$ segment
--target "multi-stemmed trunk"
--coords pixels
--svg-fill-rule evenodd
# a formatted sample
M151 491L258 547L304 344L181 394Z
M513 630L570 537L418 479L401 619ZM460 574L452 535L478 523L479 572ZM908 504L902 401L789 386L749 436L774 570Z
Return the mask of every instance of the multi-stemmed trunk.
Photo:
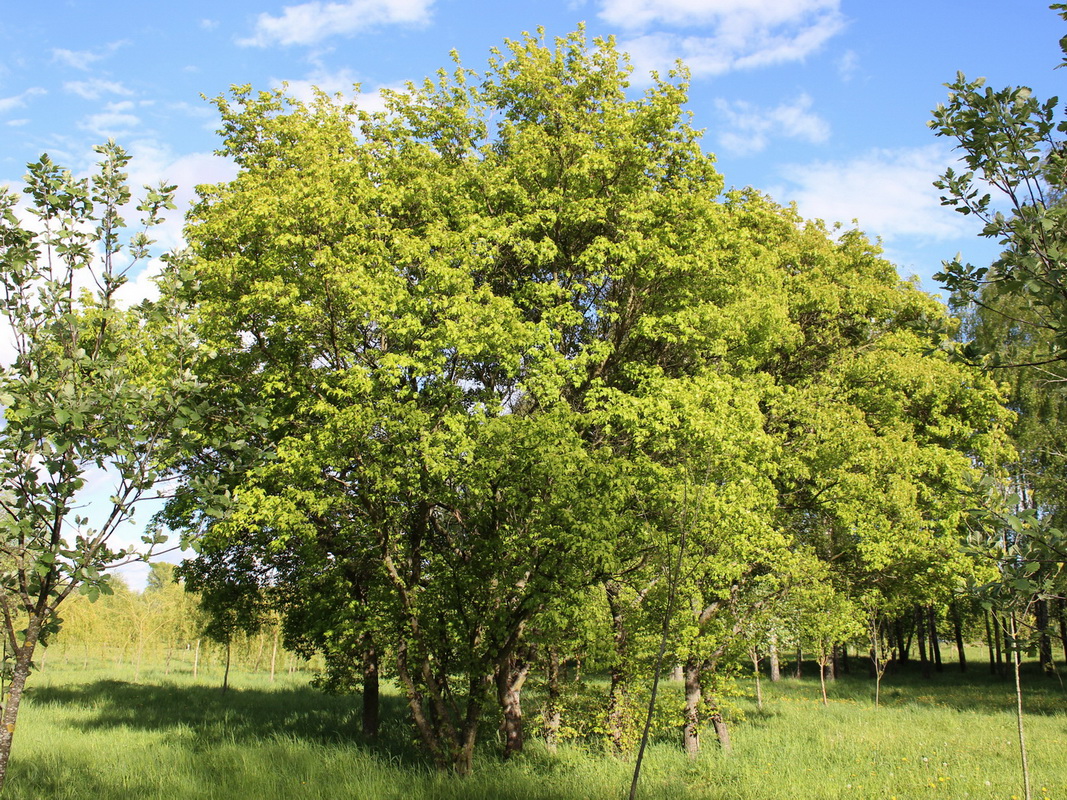
M523 725L521 703L521 691L529 670L529 664L527 660L511 654L498 665L495 676L497 698L502 714L502 720L500 728L504 741L504 758L506 759L521 752L524 745Z
M954 634L957 650L959 667L961 672L966 672L967 666L961 619L958 604L954 602L950 605L952 616Z

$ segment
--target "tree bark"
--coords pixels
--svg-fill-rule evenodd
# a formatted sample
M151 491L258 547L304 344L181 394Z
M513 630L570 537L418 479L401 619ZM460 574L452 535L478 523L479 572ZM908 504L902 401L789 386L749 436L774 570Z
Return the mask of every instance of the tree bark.
M769 637L768 642L768 653L770 672L770 678L771 682L778 682L781 678L778 647L778 638L776 633L772 632Z
M6 776L19 708L26 682L32 669L32 658L40 632L41 621L31 619L24 642L21 646L15 648L15 660L10 683L2 699L6 701L0 717L0 789L2 789Z
M561 724L560 687L560 663L558 647L553 646L548 649L548 659L546 672L547 700L545 715L546 735L545 740L546 748L551 752L555 753L558 747Z
M927 615L929 627L930 643L930 651L934 666L937 672L943 672L943 666L936 624L936 616L933 606L927 607Z
M702 692L700 682L701 673L699 661L694 657L690 657L685 664L684 673L684 682L685 702L683 736L685 752L691 760L697 757L700 749L699 734L699 708L702 697Z
M1049 630L1050 625L1048 605L1048 601L1043 598L1035 602L1035 612L1036 622L1039 632L1039 645L1038 649L1039 661L1044 674L1051 677L1055 672L1052 653L1052 645Z
M1067 613L1065 613L1065 603L1064 599L1060 598L1056 602L1061 640L1064 652L1064 659L1067 663Z
M370 739L376 739L379 733L380 725L380 698L379 675L379 661L377 651L369 635L364 634L363 639L362 678L362 708L361 725L364 736Z
M498 666L495 676L498 702L502 713L502 720L500 729L504 739L504 748L503 757L507 759L522 752L524 744L521 698L521 691L529 671L529 662L512 653Z
M711 709L710 718L721 748L724 752L730 752L732 749L728 728L722 716L717 704L713 698L709 698Z
M963 637L961 616L959 610L958 604L954 601L950 606L952 615L953 627L958 657L959 668L961 672L966 672L967 665L964 641Z
M803 655L801 646L798 643L796 654L796 662L794 675L797 679L802 677L802 659Z
M616 584L609 582L606 588L607 599L612 620L615 657L610 668L610 683L608 701L608 735L616 754L624 751L626 720L626 697L627 683L625 669L627 661L628 640L623 612L619 595L619 588Z
M926 643L926 629L927 631L925 616L921 607L917 607L915 611L915 624L917 631L917 644L919 652L921 672L922 677L928 679L932 677L931 665L927 656Z
M991 624L989 611L987 609L984 613L987 646L988 650L989 666L990 675L997 675L997 661L994 646L994 636Z
M222 692L225 693L228 689L228 678L230 669L231 657L231 645L232 639L228 638L226 642L225 653L225 665L224 678L222 686Z

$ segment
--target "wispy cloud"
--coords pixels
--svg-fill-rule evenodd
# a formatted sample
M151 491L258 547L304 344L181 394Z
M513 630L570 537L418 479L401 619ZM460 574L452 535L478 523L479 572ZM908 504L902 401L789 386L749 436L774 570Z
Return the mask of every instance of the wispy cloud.
M744 101L728 102L720 99L715 103L723 124L717 138L721 148L739 155L748 155L764 150L772 137L784 137L819 143L826 141L830 134L830 126L824 119L811 111L812 99L806 94L801 94L796 100L770 108L761 108Z
M128 97L134 93L119 82L95 78L84 81L71 81L64 83L64 90L76 94L86 99L95 100L106 94L115 94Z
M52 49L52 62L61 63L80 70L89 70L92 64L106 58L129 42L126 40L118 40L95 50L73 50L57 48Z
M0 98L0 113L5 113L14 109L24 107L28 99L34 96L43 95L47 93L45 89L41 87L32 87L19 94L5 98Z
M117 138L132 133L141 125L141 118L129 112L134 108L134 104L129 101L106 104L104 111L90 115L78 123L79 127L102 139L107 138Z
M696 77L714 76L735 70L749 69L802 60L816 51L845 28L845 19L839 9L839 0L643 0L603 0L600 17L633 33L619 43L630 54L638 82L653 70L662 73L672 68L678 59L683 60ZM688 29L688 34L675 29Z
M237 40L241 46L295 45L313 45L333 35L350 35L382 25L397 24L420 24L428 22L432 0L353 0L326 3L316 1L285 7L280 17L264 13L258 16L253 36Z
M784 201L795 201L803 216L848 224L855 218L862 229L889 240L899 237L914 237L923 241L942 241L974 233L966 219L940 206L939 193L931 184L954 160L953 155L937 144L917 148L877 149L846 160L817 162L787 166L781 172L787 185L771 190L771 194Z

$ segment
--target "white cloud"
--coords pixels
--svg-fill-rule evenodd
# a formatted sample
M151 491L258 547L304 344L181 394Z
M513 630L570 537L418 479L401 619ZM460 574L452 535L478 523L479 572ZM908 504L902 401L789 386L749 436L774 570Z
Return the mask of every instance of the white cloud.
M620 42L620 47L631 54L636 79L641 82L652 69L662 74L673 67L678 58L684 61L696 77L714 76L734 70L755 68L802 60L815 51L845 27L845 19L839 10L839 0L765 0L755 3L750 0L604 0L601 15L607 21L633 31L634 35ZM654 26L706 28L688 35L672 31L652 30Z
M123 46L130 43L126 40L119 40L108 44L97 50L85 50L77 51L66 49L56 48L52 50L52 60L80 70L88 70L92 64L109 56Z
M26 118L21 118L19 119L14 119L6 121L5 125L12 127L19 127L27 124L31 121Z
M806 94L802 94L790 103L783 103L774 108L760 108L744 101L727 102L721 99L716 101L716 107L725 125L718 136L719 145L724 149L740 155L752 154L765 149L771 137L784 137L798 139L820 144L829 138L830 130L828 123L816 114L811 112L812 98Z
M859 56L854 50L847 50L838 61L838 72L842 80L846 82L850 81L859 70Z
M676 26L715 25L730 29L765 27L794 23L813 14L837 13L841 0L602 0L600 16L610 23L629 28L643 28L655 22Z
M384 24L418 24L427 22L433 0L352 0L326 3L315 1L286 7L280 17L263 13L258 16L253 36L238 40L238 44L243 46L294 45L310 45L334 35L349 35Z
M32 87L17 95L5 98L0 98L0 113L4 113L17 108L24 107L28 98L35 96L42 95L47 93L45 89L40 87Z
M202 29L210 31L215 29L219 26L219 21L205 18L201 19L199 24Z
M315 89L317 88L329 95L340 93L347 99L354 98L360 109L370 112L382 111L386 108L381 93L383 89L402 90L406 87L402 82L378 86L371 89L364 89L355 95L354 86L359 83L358 76L350 70L342 69L335 72L318 71L313 72L303 79L289 80L271 79L271 85L280 87L284 83L288 95L301 102L310 103L315 99Z
M887 150L882 148L844 161L824 161L786 167L782 170L787 186L770 190L770 194L783 201L795 201L802 216L849 224L855 218L862 230L890 241L897 237L912 237L923 242L944 241L974 233L963 217L940 206L939 193L931 184L956 158L937 144L923 147Z
M72 81L64 83L64 90L76 94L86 99L93 100L98 99L105 94L115 94L125 96L133 95L133 92L120 83L96 78L83 81Z
M99 139L118 138L131 133L140 125L141 120L138 116L118 110L109 109L105 111L90 115L78 123L79 127L91 133Z

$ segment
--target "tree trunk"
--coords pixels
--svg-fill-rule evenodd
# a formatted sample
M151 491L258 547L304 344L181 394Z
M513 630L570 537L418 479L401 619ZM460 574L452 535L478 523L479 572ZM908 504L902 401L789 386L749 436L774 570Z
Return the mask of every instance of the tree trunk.
M768 639L768 653L770 672L770 678L771 682L778 682L781 678L778 647L778 638L776 633L772 632Z
M997 661L994 646L994 636L991 624L989 611L987 609L984 614L989 663L989 670L991 675L996 675L997 671Z
M10 683L2 699L6 700L0 719L0 779L0 789L2 789L6 776L19 708L26 681L32 669L32 658L40 632L41 622L31 619L23 645L15 649L15 660Z
M1056 601L1058 611L1060 636L1064 651L1064 659L1067 663L1067 612L1065 612L1065 600L1061 598Z
M623 753L625 741L627 676L624 669L628 661L628 643L623 612L619 596L619 588L613 583L609 583L606 588L607 598L612 620L615 656L610 668L610 683L608 701L608 736L616 753Z
M828 666L831 661L830 657L825 652L821 653L818 661L822 702L824 706L828 705L826 686L826 675Z
M276 625L274 631L270 668L270 682L275 683L276 668L276 664L280 632L280 625Z
M231 653L231 639L228 637L225 647L225 663L224 678L222 686L222 692L225 693L228 689L228 678L230 669Z
M927 627L922 608L916 608L915 615L915 623L921 670L922 677L928 679L932 677L931 665L927 656L926 643L926 633Z
M195 679L198 675L198 670L200 651L201 644L201 640L199 637L196 641L194 656L193 670L192 674Z
M730 752L732 749L728 728L714 699L709 697L711 708L710 718L721 748L724 752Z
M750 655L753 664L755 685L757 706L758 711L762 711L763 707L761 685L760 657L757 649L753 648Z
M958 605L955 601L950 606L952 615L953 627L958 657L959 668L961 672L966 672L967 663L962 628L962 623Z
M523 751L524 741L521 702L521 690L529 671L529 663L513 653L498 665L495 677L498 701L502 714L500 730L504 739L504 747L503 758L507 759Z
M830 657L827 663L827 680L834 681L841 675L841 659L839 646L835 644L831 647Z
M376 739L379 733L380 721L379 665L377 652L369 636L364 634L364 641L362 671L362 715L361 722L363 735L370 739Z
M796 662L794 675L797 679L802 677L802 661L803 655L802 648L798 642L796 654Z
M1044 674L1051 677L1055 672L1053 660L1051 639L1049 631L1049 620L1048 601L1043 598L1035 602L1036 623L1039 631L1039 645L1038 649L1039 661Z
M996 612L992 614L993 623L993 629L995 646L996 672L997 675L1003 676L1003 669L1002 626Z
M548 649L548 660L546 672L547 700L545 715L546 734L545 739L546 748L551 752L555 753L558 747L561 724L560 687L560 664L558 647L553 646Z
M936 624L936 617L933 606L928 606L927 612L930 640L930 650L935 669L938 673L943 671L943 666Z
M699 708L702 697L702 692L700 683L701 673L700 664L696 658L691 656L687 659L684 670L684 687L685 699L683 737L685 751L691 760L697 757L700 749L699 734Z

